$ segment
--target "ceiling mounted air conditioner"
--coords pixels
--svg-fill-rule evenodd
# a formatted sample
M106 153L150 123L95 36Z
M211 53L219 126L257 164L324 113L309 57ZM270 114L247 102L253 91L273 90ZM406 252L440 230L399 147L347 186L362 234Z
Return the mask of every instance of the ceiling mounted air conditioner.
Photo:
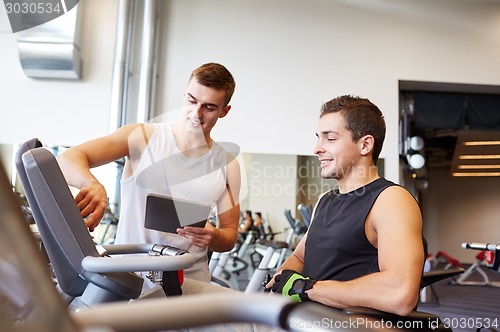
M38 25L31 21L27 23L34 27L18 32L18 47L21 64L24 71L28 77L46 79L80 79L82 63L80 52L79 38L80 30L79 23L80 3L66 13L48 22ZM32 20L37 18L32 15L30 16L21 16L19 20Z

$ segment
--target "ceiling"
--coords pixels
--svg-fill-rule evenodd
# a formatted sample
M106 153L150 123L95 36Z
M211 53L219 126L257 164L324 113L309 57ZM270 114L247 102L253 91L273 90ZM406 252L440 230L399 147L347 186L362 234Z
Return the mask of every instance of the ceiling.
M461 130L458 133L455 147L450 169L452 176L500 176L500 131L483 131Z
M476 130L441 130L439 131L428 131L423 133L424 143L424 148L422 152L425 156L426 162L425 168L429 169L436 168L447 168L452 176L500 176L500 131ZM420 171L419 174L425 175L425 171Z
M427 131L423 133L424 143L424 148L427 167L432 168L450 168L453 157L457 140L457 130L441 130L439 131Z

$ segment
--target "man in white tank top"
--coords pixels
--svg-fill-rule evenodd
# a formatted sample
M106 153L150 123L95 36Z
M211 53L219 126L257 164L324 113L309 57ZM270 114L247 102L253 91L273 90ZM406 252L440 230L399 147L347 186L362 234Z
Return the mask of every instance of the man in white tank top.
M183 100L183 110L181 118L172 123L154 124L134 124L126 125L109 135L89 141L71 148L59 155L58 161L69 185L81 189L75 199L88 228L92 232L103 217L107 204L106 188L90 173L90 169L125 157L125 165L121 182L122 196L120 216L115 243L158 243L171 245L187 250L195 256L196 264L186 272L186 277L206 282L210 281L207 259L207 248L221 253L233 249L238 233L240 177L239 163L210 137L210 132L219 119L225 117L231 108L229 103L235 88L235 82L230 72L221 64L207 63L194 70L189 80ZM177 229L177 235L144 228L146 196L150 193L163 194L182 199L213 205L217 212L217 227L207 222L205 227L186 227ZM160 171L146 176L147 172L159 167ZM168 161L168 167L161 167L164 161Z

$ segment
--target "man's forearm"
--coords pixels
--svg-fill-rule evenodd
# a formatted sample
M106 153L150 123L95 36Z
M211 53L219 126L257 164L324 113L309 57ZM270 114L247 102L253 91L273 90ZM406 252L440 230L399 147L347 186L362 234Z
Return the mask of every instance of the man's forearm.
M384 273L378 272L345 282L329 280L317 281L314 285L312 289L308 291L308 295L311 300L318 302L331 307L342 308L350 306L359 306L372 308L401 315L405 315L412 311L418 299L418 285L412 287L410 282L388 282L394 278L384 276Z
M236 242L238 236L237 231L231 228L214 228L215 235L210 243L209 248L216 252L223 252L230 251L234 246Z
M303 261L297 256L293 253L291 254L279 268L278 271L285 270L293 270L300 273L302 272L303 265Z
M65 151L57 157L58 163L68 184L77 188L80 189L89 183L93 181L97 181L90 171L90 167L85 159L78 159L72 156L71 155L70 151Z

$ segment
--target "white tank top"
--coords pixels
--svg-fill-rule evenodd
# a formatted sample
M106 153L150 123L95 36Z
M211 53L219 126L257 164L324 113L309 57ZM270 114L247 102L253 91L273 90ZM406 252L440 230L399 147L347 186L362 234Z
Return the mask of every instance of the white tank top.
M146 202L147 195L151 193L170 196L174 198L209 204L214 207L226 188L226 175L227 154L215 141L208 153L199 158L188 158L178 150L170 123L154 123L154 131L137 166L130 177L121 179L121 204L120 215L115 242L117 244L147 243L158 244L165 244L187 250L194 256L196 261L193 267L185 271L186 277L202 281L209 282L210 278L207 260L207 249L202 249L193 245L185 238L175 234L147 229L144 226Z

